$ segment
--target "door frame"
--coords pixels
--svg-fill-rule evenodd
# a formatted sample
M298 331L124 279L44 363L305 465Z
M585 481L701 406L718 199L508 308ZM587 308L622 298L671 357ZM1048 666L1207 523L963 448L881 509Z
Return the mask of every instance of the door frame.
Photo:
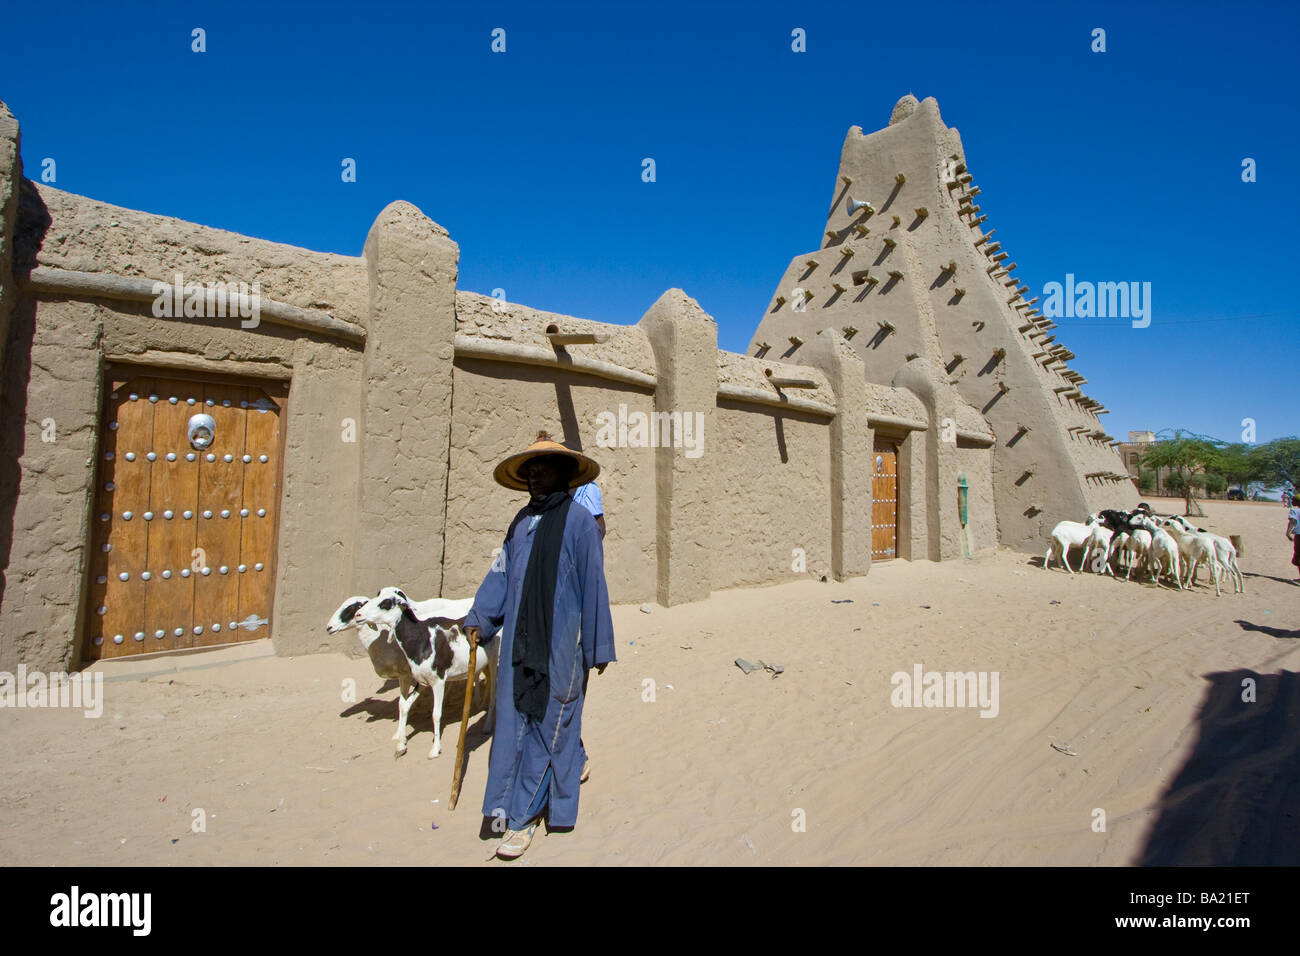
M267 634L262 639L269 639L273 629L275 596L278 585L278 561L281 508L284 490L284 474L289 402L292 378L266 378L196 369L186 366L152 362L138 362L116 359L101 363L96 404L92 480L86 491L85 510L85 534L83 538L83 563L73 655L68 667L83 667L106 660L137 660L167 655L195 653L252 642L240 641L193 648L179 648L91 661L89 657L90 588L95 531L95 497L102 479L102 435L106 426L105 413L113 379L146 376L181 378L196 382L237 387L256 387L262 389L277 407L280 418L275 479L277 492L272 530L272 551L270 558L271 585L267 613Z

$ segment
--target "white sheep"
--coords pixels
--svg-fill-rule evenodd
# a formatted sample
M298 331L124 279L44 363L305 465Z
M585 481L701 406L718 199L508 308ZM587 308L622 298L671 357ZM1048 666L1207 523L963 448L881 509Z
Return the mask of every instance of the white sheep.
M1063 520L1053 528L1042 568L1047 569L1054 557L1059 557L1069 573L1074 573L1068 561L1068 555L1070 547L1086 547L1084 562L1099 540L1093 533L1101 526L1094 523L1082 524L1078 522Z
M1148 517L1140 520L1140 526L1152 535L1152 540L1148 560L1148 569L1155 583L1159 587L1159 578L1162 573L1168 572L1173 574L1179 590L1183 590L1181 576L1180 553L1178 544L1171 535Z
M1221 596L1220 584L1219 580L1221 572L1213 539L1206 533L1190 532L1181 524L1173 518L1160 519L1160 524L1172 534L1178 545L1181 560L1186 571L1187 584L1190 588L1194 580L1195 572L1200 563L1205 562L1214 579L1217 596Z
M1227 572L1234 585L1234 593L1244 593L1244 580L1239 567L1237 549L1230 539L1193 526L1183 517L1175 515L1172 519L1187 531L1207 535L1213 542L1216 557L1219 563ZM1193 575L1193 585L1195 580Z
M1125 544L1125 554L1128 565L1126 580L1130 580L1133 569L1139 563L1150 572L1150 557L1153 540L1151 533L1144 528L1135 528L1128 535Z
M1110 574L1109 560L1110 554L1110 545L1113 538L1113 531L1099 524L1090 521L1089 523L1092 529L1088 539L1084 557L1084 563L1092 562L1093 572ZM1103 557L1098 568L1098 563L1092 560L1093 554L1099 554Z

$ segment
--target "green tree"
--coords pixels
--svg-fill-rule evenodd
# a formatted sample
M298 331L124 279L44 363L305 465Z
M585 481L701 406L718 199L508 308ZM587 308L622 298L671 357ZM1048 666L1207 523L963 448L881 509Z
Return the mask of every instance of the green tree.
M1267 481L1270 477L1263 449L1267 446L1255 446L1242 443L1228 444L1219 449L1218 460L1210 469L1213 473L1221 475L1232 485L1245 489L1252 481Z
M1143 469L1139 471L1138 480L1138 485L1139 491L1145 494L1151 492L1155 484L1155 475L1153 471Z
M1185 436L1183 432L1176 431L1174 437L1157 441L1143 457L1143 465L1152 469L1166 468L1170 471L1165 485L1185 497L1185 514L1192 514L1192 499L1195 489L1204 486L1206 478L1204 471L1214 467L1219 458L1220 448L1213 441Z
M1277 439L1257 447L1255 453L1258 470L1256 480L1273 483L1291 482L1293 486L1300 486L1300 438L1286 437Z

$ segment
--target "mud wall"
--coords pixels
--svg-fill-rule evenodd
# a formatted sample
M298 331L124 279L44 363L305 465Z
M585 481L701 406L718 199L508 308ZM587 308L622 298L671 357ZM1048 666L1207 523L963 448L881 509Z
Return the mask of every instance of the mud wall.
M81 657L92 494L100 457L103 370L110 363L187 375L226 375L289 382L272 629L278 650L292 654L329 645L322 630L322 596L348 591L353 581L352 553L357 534L354 513L336 508L357 487L362 446L346 440L341 420L360 415L362 322L366 296L362 261L302 250L112 206L22 181L15 244L16 295L5 356L0 473L0 565L4 574L0 606L0 669L17 664L53 669L76 666ZM357 330L349 340L265 321L247 330L234 318L156 319L148 302L126 299L122 279L170 279L179 270L187 281L259 281L265 296L325 315Z
M473 594L523 497L492 482L494 464L546 431L598 460L607 523L606 570L613 601L674 604L706 598L713 588L787 580L798 574L841 578L867 572L871 563L871 451L875 428L893 429L900 439L900 482L909 488L900 522L900 556L942 559L961 555L953 483L962 468L981 504L998 486L988 425L943 376L939 354L904 364L890 385L871 384L875 360L858 334L826 322L807 326L807 339L777 353L751 357L717 350L717 323L682 290L668 290L634 325L606 325L457 290L459 249L446 231L409 203L394 202L378 214L358 258L313 252L110 205L22 180L16 126L0 111L1 319L7 322L0 394L0 667L74 668L81 659L91 514L102 437L105 369L155 370L173 377L226 377L280 383L288 389L271 632L278 654L359 649L349 632L327 637L323 625L341 599L395 583L416 598ZM240 282L260 288L262 322L250 328L231 317L157 317L152 286L180 275L185 283ZM993 508L980 507L971 532L977 544L993 542ZM935 422L957 418L960 442L938 440ZM897 299L930 318L914 289L903 285Z

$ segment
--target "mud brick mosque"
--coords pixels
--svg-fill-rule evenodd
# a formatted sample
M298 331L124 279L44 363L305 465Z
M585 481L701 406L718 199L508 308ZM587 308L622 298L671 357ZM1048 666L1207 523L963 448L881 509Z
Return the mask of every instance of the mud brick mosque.
M0 667L75 668L84 661L271 637L279 654L352 649L355 639L324 634L324 619L342 597L397 583L415 597L471 595L520 500L491 481L492 465L545 429L598 458L609 528L605 562L613 601L676 604L704 599L715 589L791 580L799 573L838 579L867 574L876 560L954 560L1000 545L1035 552L1056 520L1136 504L1138 496L1069 351L1015 275L1017 265L986 223L958 132L943 123L936 100L903 97L882 130L846 133L821 247L792 256L743 355L719 350L716 321L684 291L670 288L632 325L606 324L500 301L457 287L459 248L448 232L408 202L393 202L378 215L357 258L291 247L99 202L23 178L18 121L0 105ZM180 273L186 282L258 284L260 319L254 326L228 314L155 317L156 286ZM639 415L659 440L596 443L599 423ZM674 432L690 416L696 453Z

